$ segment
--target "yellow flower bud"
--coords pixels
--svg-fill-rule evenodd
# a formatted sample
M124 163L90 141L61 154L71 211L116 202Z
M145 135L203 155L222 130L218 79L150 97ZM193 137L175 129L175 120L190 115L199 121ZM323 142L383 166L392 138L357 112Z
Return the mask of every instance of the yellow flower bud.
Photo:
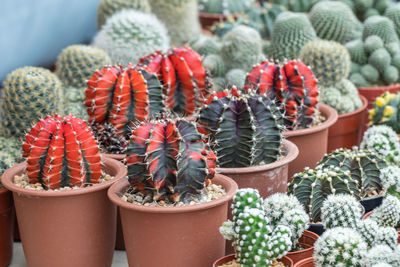
M384 117L388 117L394 114L395 113L395 109L391 106L386 106L384 109L383 115Z
M390 93L386 93L388 94L385 94L384 98L386 102L388 102L396 97L396 94Z
M382 97L378 97L375 102L375 104L379 107L381 107L385 105L386 103L385 99Z
M375 109L371 109L369 112L369 120L372 121L374 116L375 116L376 112Z

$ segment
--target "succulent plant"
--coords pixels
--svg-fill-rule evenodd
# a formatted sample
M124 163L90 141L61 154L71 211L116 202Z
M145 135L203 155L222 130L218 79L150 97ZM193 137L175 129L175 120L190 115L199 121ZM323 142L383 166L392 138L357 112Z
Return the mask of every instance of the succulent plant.
M168 30L168 34L171 39L171 44L175 46L180 46L187 42L196 38L201 34L201 27L198 18L198 0L151 0L150 3L152 11L158 18L161 21L165 24Z
M189 42L191 48L199 54L204 57L210 55L219 55L219 54L221 47L221 42L219 38L206 35L200 35L198 39L197 37L196 39Z
M56 73L65 87L72 87L81 88L86 87L86 82L91 76L93 72L101 68L106 65L111 65L111 60L105 51L95 47L84 45L71 45L62 50L62 52L58 55L56 63Z
M201 0L199 1L199 5L198 7L200 12L206 13L221 14L227 15L232 14L242 13L247 11L252 5L254 2L254 0Z
M315 40L308 43L302 48L300 58L306 65L310 67L318 80L318 84L321 86L335 86L348 76L350 72L351 62L350 56L346 48L342 45L336 42L321 40ZM325 2L321 2L323 5Z
M22 138L25 134L26 129L29 129L33 123L49 113L62 111L62 84L56 75L46 69L37 67L23 67L15 70L9 74L3 82L3 87L1 91L0 112L0 132L3 137L11 137Z
M324 232L322 236L318 239L314 245L314 256L313 254L314 262L316 267L333 266L359 267L363 266L363 261L367 253L367 246L365 242L359 234L354 229L338 227L336 228L330 229Z
M203 65L205 69L209 70L212 76L215 77L219 77L224 76L226 72L226 68L225 63L221 56L219 55L214 54L210 54L203 59Z
M163 88L156 75L143 68L139 67L132 68L130 65L125 68L121 66L113 66L105 67L100 70L95 72L88 82L88 87L86 90L86 95L85 106L86 104L90 123L111 123L117 130L118 134L129 135L130 131L129 127L132 122L138 121L142 121L165 110L164 107L162 92Z
M388 227L380 227L378 233L377 237L375 241L376 244L380 244L389 246L392 249L396 249L396 248L398 245L397 241L398 239L398 233L396 229L394 227L390 226Z
M354 40L345 44L346 49L347 49L350 55L352 63L353 62L362 65L367 63L367 56L366 52L364 48L364 44L362 40Z
M0 150L0 176L8 169L14 165L16 163L14 159L13 155L12 155L6 151ZM0 180L0 188L2 188L2 184Z
M379 49L384 47L384 43L382 39L379 36L375 35L369 35L369 36L365 38L364 44L364 48L366 52L366 53L370 54Z
M388 17L393 23L398 36L400 37L400 3L396 3L396 4L391 5L389 9L388 7L385 11L385 17Z
M389 194L395 196L400 199L400 167L396 166L389 166L381 170L380 176L383 186L387 192L387 194Z
M392 128L385 125L376 125L378 126L373 126L367 129L367 130L364 134L364 136L360 146L363 149L367 149L373 151L377 154L386 159L386 161L392 164L396 164L400 163L400 140L396 133Z
M367 244L368 248L370 248L376 245L376 241L379 234L380 230L381 227L377 224L377 222L369 218L365 218L367 219L359 220L358 223L356 230L361 236Z
M279 14L274 24L272 33L271 38L271 45L270 52L267 56L271 57L278 60L291 59L297 59L300 54L301 50L305 44L317 38L316 34L310 22L305 14L289 12L287 11Z
M400 133L400 125L399 121L400 117L400 113L398 111L400 104L400 94L395 94L388 92L384 92L380 97L376 98L373 109L372 108L369 112L370 125L386 125L392 128L396 133Z
M97 143L86 122L80 119L69 115L64 117L55 116L48 116L38 122L30 131L26 136L23 146L23 155L27 160L27 173L30 184L41 183L44 189L57 189L63 187L83 187L89 184L99 183L101 176L101 165L100 156Z
M262 95L266 94L270 98L274 99L280 104L284 106L284 123L289 130L301 128L307 128L312 124L316 110L316 106L318 102L318 93L317 80L312 72L302 61L296 60L290 60L286 62L277 64L267 61L262 62L253 68L247 76L245 90L251 89L256 90L258 94Z
M376 245L370 249L369 249L367 254L365 258L365 266L368 267L372 267L399 266L400 262L400 258L398 254L398 251L394 250L388 246L380 244L381 245Z
M166 198L176 202L179 201L187 201L191 196L195 196L199 194L206 184L207 180L213 178L216 159L214 154L202 140L202 136L197 130L196 124L183 119L173 120L163 115L161 117L153 119L149 121L142 122L133 129L127 150L126 165L127 163L129 181L135 191L140 191L148 195L152 196L152 199L157 200Z
M99 145L100 149L106 153L115 154L125 154L128 145L128 141L124 135L118 134L117 130L112 124L107 122L105 123L91 122L90 127Z
M235 86L236 87L241 88L245 85L246 77L247 73L244 70L240 69L232 69L228 71L225 76L226 85L229 87Z
M365 41L368 36L375 35L382 39L383 43L398 42L399 42L399 40L393 23L389 18L382 16L371 16L364 22L363 39Z
M208 73L202 63L200 55L188 47L172 48L165 53L158 51L141 59L139 63L152 73L156 74L164 86L164 95L167 108L179 114L190 115L196 112L197 108L201 107L210 94L212 86Z
M289 0L262 0L259 2L267 2L275 4L278 4L283 6L287 9L294 12L306 12L310 11L313 6L321 0L299 0L295 1Z
M380 226L387 227L396 227L400 221L400 200L396 197L391 195L387 195L383 200L381 205L379 207L375 208L373 213L370 216L371 219L376 221Z
M209 135L209 138L211 147L218 157L218 165L221 167L244 167L270 163L276 161L280 153L280 149L282 140L282 131L281 116L273 101L264 96L260 96L254 93L242 94L237 91L235 87L230 90L225 91L212 94L204 107L199 112L198 120L201 132Z
M102 26L110 16L119 11L125 9L132 9L140 11L146 13L150 13L151 9L150 8L149 1L147 0L101 0L98 6L97 11L97 25L99 30Z
M155 15L133 10L121 10L113 15L109 18L95 37L93 43L94 46L102 49L107 52L111 59L113 64L122 64L126 65L130 63L135 64L140 58L156 51L157 50L167 50L170 44L167 31L164 25L159 21Z

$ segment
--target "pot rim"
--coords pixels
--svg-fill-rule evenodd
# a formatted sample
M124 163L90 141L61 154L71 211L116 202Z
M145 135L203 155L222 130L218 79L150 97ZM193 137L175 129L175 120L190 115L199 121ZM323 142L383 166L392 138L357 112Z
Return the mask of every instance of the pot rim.
M108 191L108 196L111 201L116 205L121 208L133 211L141 212L146 213L181 213L192 212L209 209L223 204L231 200L235 194L238 188L238 186L235 181L228 177L224 175L220 174L216 174L212 181L218 184L223 185L226 191L225 195L215 200L208 202L189 206L179 207L155 207L139 205L124 201L119 195L129 187L130 185L127 179L122 179L118 181L111 186Z
M296 145L292 142L286 139L284 139L282 143L282 148L286 151L286 155L280 159L272 163L256 166L245 167L233 168L216 168L216 172L218 173L229 174L238 174L260 172L277 168L289 163L296 159L299 153L299 150Z
M114 183L127 175L127 171L124 165L118 161L107 157L102 157L102 164L108 167L116 170L116 174L114 178L108 181L88 187L70 190L52 191L40 190L36 190L21 188L14 184L13 180L15 175L19 174L25 171L26 167L26 161L15 165L5 171L1 177L1 180L4 186L9 190L20 195L32 196L35 197L60 197L75 196L100 191L109 187Z
M298 251L290 252L289 251L287 255L293 255L302 254L302 253L310 251L314 249L314 244L312 244L311 247L300 250ZM315 241L319 238L319 235L306 229L305 231L304 229L302 236L305 235L306 235L311 238L316 238ZM305 244L307 243L302 242L298 242L301 244ZM309 244L307 244L307 245L311 245Z
M344 114L338 115L338 119L341 119L353 116L358 114L362 112L367 109L368 103L368 101L366 97L360 94L359 95L359 96L363 102L363 106L358 109L352 112Z
M125 159L126 158L126 154L118 154L104 153L106 154L101 154L105 156L103 157L107 157L115 160L121 161Z
M301 264L311 263L309 262L314 262L314 258L312 257L307 258L303 259L295 264L294 267L300 267L303 265Z
M357 87L358 90L374 90L378 89L383 90L387 91L385 90L396 89L400 89L400 83L395 84L386 86L382 86L368 87Z
M327 118L324 122L319 125L304 129L302 129L287 131L283 132L284 136L288 138L293 137L311 134L317 132L322 131L329 128L331 126L336 122L338 118L338 114L336 110L333 108L325 104L319 102L318 107L318 108L323 115Z

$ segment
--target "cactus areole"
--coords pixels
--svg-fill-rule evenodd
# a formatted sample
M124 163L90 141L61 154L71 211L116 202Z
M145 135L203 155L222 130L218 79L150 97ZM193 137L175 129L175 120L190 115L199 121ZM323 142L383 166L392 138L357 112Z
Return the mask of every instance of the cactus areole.
M286 62L277 64L269 61L265 61L254 67L247 76L246 81L245 90L254 89L261 95L265 94L270 98L275 99L283 105L285 118L284 121L286 126L290 130L309 127L313 121L316 110L316 106L318 103L318 92L317 81L311 70L301 60L290 60Z
M127 151L127 156L128 178L135 191L140 191L152 195L154 200L166 198L176 202L180 200L185 201L187 196L198 194L204 187L209 179L214 178L215 172L216 158L214 154L202 140L202 135L197 131L197 127L195 123L180 119L176 120L170 120L163 115L160 117L140 124L133 130Z
M209 79L208 74L202 63L202 59L200 55L188 47L182 47L171 49L166 53L158 51L141 59L139 65L145 66L153 73L157 74L164 87L164 94L166 102L166 107L179 114L186 115L191 115L196 112L197 108L203 105L204 101L208 98L212 85Z
M97 143L93 135L85 121L70 115L63 118L57 115L46 117L37 123L26 136L25 142L23 145L23 155L27 160L27 172L30 183L41 183L45 189L57 189L61 187L74 186L82 187L88 184L100 183L101 174L101 165L100 156Z

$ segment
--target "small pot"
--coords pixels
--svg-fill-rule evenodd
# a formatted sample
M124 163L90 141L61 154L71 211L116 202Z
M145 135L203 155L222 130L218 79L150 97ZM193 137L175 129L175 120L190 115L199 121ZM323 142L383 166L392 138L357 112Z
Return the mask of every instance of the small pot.
M369 217L373 212L374 211L371 211L367 213L361 218L364 219L365 219ZM396 231L398 232L398 242L400 245L400 231Z
M222 14L212 13L207 13L199 12L199 19L203 29L210 29L215 23L220 22L227 20L228 16ZM232 15L230 16L236 19L239 15L237 14L233 14L235 15Z
M222 185L226 191L226 195L216 200L206 203L182 207L151 207L133 204L122 200L120 196L125 192L130 185L127 179L123 179L114 184L108 191L108 196L114 204L119 205L128 261L129 266L152 267L158 266L169 267L187 266L194 267L202 267L211 266L215 259L223 256L225 251L225 240L219 232L219 227L227 220L228 208L228 203L233 197L238 187L233 180L218 173L213 180L214 184Z
M312 232L318 235L319 236L320 236L325 232L325 228L324 228L323 224L319 223L310 223L309 226L308 231Z
M126 154L102 154L107 157L118 161L123 162L126 157Z
M277 192L287 192L288 170L289 164L295 160L299 153L298 148L291 141L284 140L282 144L284 157L273 163L257 166L238 168L217 168L216 172L230 177L237 183L239 188L253 188L257 189L262 197L265 198Z
M336 110L329 106L321 103L318 103L318 108L326 120L320 125L309 128L290 131L287 131L283 133L286 138L297 146L299 150L299 155L294 161L289 164L289 182L295 173L300 172L306 167L315 168L317 162L327 153L328 137L328 129L337 121L338 117Z
M20 163L9 169L2 176L2 184L13 193L14 202L16 210L22 243L27 263L30 267L85 267L89 266L106 267L111 267L114 251L116 228L116 207L107 199L107 190L114 183L126 175L126 168L119 162L103 156L102 163L105 172L115 177L111 180L94 186L78 189L59 191L51 191L24 189L17 186L13 182L15 175L20 175L25 172L26 162Z
M12 193L5 188L0 188L0 266L3 267L8 266L10 263L12 258L13 244L13 226L14 222L13 205Z
M366 114L368 115L367 109L368 101L364 96L360 95L360 97L363 102L363 106L357 110L347 114L343 114L338 116L338 120L329 128L328 141L328 153L329 153L339 148L351 148L360 144L362 136L362 128L364 127Z
M232 254L225 256L215 261L212 266L214 267L218 267L235 259L235 254ZM281 262L286 266L290 267L293 266L293 262L289 257L285 256L283 256L282 259L279 260L279 262Z
M294 267L312 267L316 266L314 264L314 260L311 256L310 258L307 258L300 261L295 264Z
M381 195L372 197L366 198L364 198L360 200L361 205L364 207L365 213L367 213L371 211L382 204L383 198L383 196Z
M297 263L303 259L310 257L312 257L314 250L314 244L317 240L319 237L318 235L310 231L306 230L305 230L299 240L299 244L305 249L298 251L293 252L289 252L286 256L291 259L293 263Z

